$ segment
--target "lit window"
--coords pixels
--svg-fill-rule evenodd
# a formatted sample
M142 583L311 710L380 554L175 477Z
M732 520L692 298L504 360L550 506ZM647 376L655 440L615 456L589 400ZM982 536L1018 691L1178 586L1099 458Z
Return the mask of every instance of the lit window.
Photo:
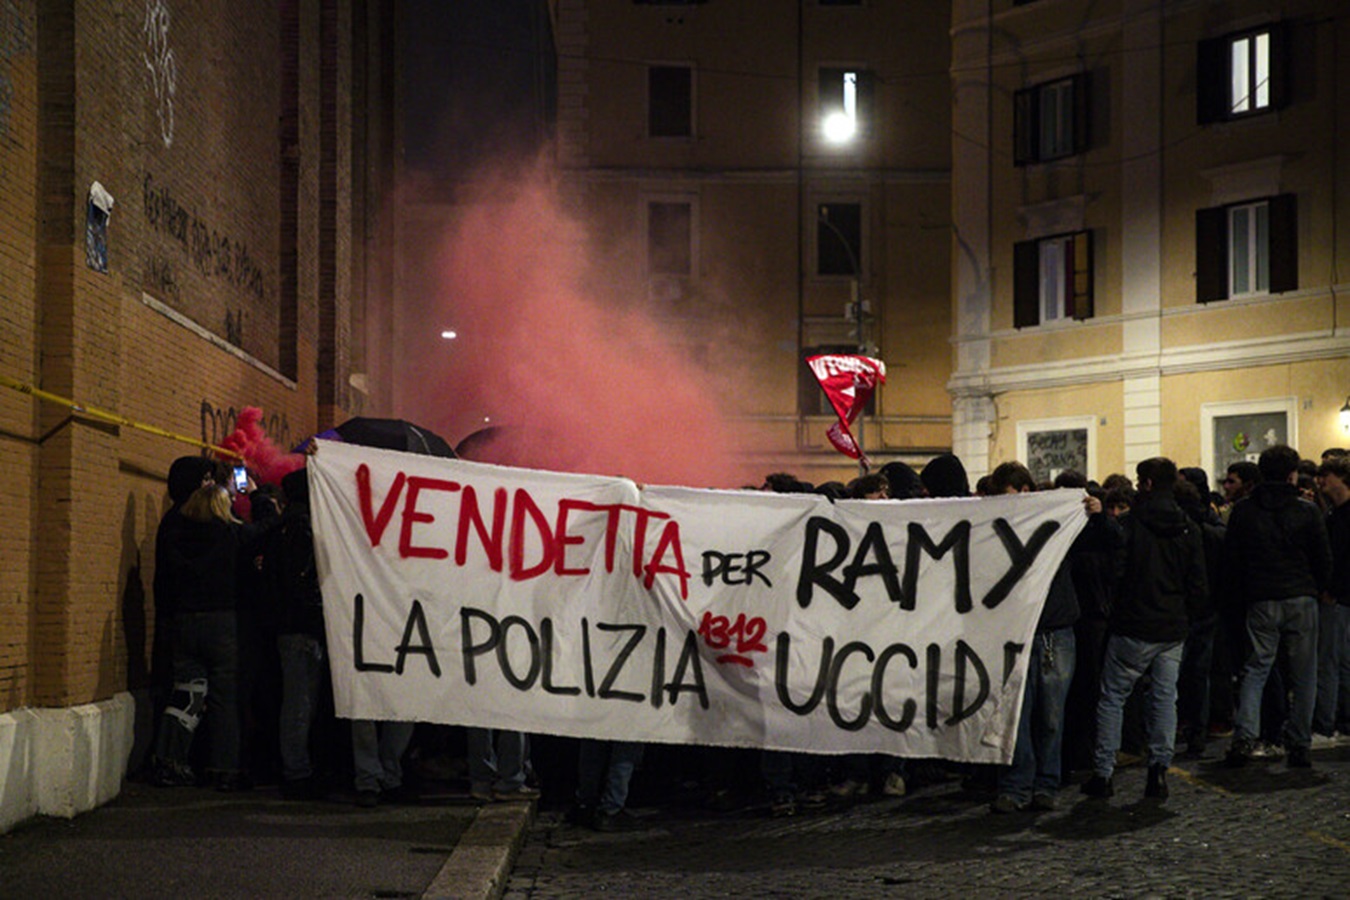
M1199 210L1196 215L1196 264L1197 298L1201 303L1236 297L1286 292L1297 288L1297 210L1295 194L1284 194L1264 199Z
M1231 64L1230 113L1236 114L1267 108L1270 104L1270 32L1262 32L1251 36L1234 39L1231 45Z
M1284 106L1288 91L1287 78L1284 64L1287 33L1281 23L1200 42L1198 50L1198 117L1201 124L1261 114Z
M1086 74L1080 74L1018 91L1014 98L1014 162L1019 165L1063 158L1084 152L1087 148L1087 105L1088 83Z
M1065 313L1066 287L1072 276L1071 271L1066 273L1066 265L1070 261L1073 247L1073 238L1064 237L1041 241L1039 246L1040 268L1041 321L1049 321L1063 318Z
M1269 287L1269 258L1268 254L1269 208L1266 202L1236 206L1229 208L1229 296L1238 296L1246 294L1266 292Z
M1066 318L1085 319L1093 316L1093 285L1092 244L1090 231L1020 242L1014 246L1014 326L1018 328L1033 326Z

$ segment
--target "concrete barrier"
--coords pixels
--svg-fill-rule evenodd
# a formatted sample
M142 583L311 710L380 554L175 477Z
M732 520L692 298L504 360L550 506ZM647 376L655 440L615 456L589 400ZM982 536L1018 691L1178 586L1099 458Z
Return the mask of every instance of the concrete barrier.
M108 802L120 793L134 737L135 702L129 693L121 693L108 700L66 708L24 708L0 715L0 832L7 831L16 824L36 814L69 818Z

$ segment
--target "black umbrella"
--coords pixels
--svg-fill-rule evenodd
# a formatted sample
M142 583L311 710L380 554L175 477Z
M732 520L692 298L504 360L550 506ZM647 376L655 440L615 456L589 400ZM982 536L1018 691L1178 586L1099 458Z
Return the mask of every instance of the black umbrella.
M357 417L347 420L333 429L316 436L334 438L353 444L448 458L457 458L454 449L439 435L427 429L402 419Z

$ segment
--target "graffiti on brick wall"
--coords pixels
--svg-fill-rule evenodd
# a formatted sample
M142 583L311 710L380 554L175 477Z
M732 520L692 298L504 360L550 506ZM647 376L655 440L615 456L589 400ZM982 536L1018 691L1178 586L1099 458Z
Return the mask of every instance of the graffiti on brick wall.
M195 266L205 276L221 279L248 292L261 301L265 297L263 272L252 257L245 242L232 239L207 223L190 208L181 203L168 186L156 184L151 173L146 173L143 187L143 210L147 221L153 230L170 238L180 244Z
M218 407L204 398L201 402L201 433L203 442L217 445L228 436L235 432L238 424L238 411L233 407ZM287 417L281 413L265 414L258 423L275 445L285 448L292 446L291 431Z
M11 61L14 57L30 51L31 47L28 25L18 8L16 0L0 0L0 135L7 134L12 107L14 91L13 83L10 75Z
M243 342L244 324L245 313L242 309L226 311L225 322L226 339L231 343L237 346L242 346Z
M175 277L172 265L168 260L158 256L152 256L148 261L145 268L144 282L146 291L160 298L180 298L181 293Z
M164 0L146 0L145 17L142 31L145 38L143 57L149 81L155 96L162 140L166 148L171 147L174 133L174 101L176 93L177 64L173 49L169 46L170 12Z

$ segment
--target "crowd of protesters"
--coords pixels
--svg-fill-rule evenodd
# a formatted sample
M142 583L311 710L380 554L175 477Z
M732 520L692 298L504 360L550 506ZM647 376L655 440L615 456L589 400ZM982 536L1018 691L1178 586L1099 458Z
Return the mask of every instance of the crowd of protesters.
M959 779L997 815L1055 808L1062 785L1076 781L1091 798L1111 798L1117 766L1147 764L1145 797L1164 802L1173 754L1201 759L1216 738L1229 739L1223 763L1240 767L1255 758L1280 759L1292 769L1312 765L1310 751L1350 741L1350 452L1330 449L1315 463L1286 446L1272 446L1255 460L1232 463L1213 490L1207 473L1160 456L1139 462L1133 479L1117 473L1098 483L1070 470L1040 484L1022 463L1004 461L972 487L958 457L943 453L919 469L894 461L852 481L813 485L785 472L768 475L759 490L874 501L992 496L1055 489L1081 490L1087 522L1051 581L1031 648L1013 759L1006 767L862 755L837 756L537 737L513 732L380 722L347 722L334 719L305 473L293 472L276 488L232 494L227 470L197 456L176 460L168 476L172 504L158 529L155 587L160 660L160 722L147 777L161 786L210 785L229 792L268 782L294 800L344 799L362 806L418 800L418 793L466 782L468 798L481 802L567 796L577 822L605 831L624 827L629 787L646 758L645 782L716 807L760 806L775 815L908 793L935 782Z

